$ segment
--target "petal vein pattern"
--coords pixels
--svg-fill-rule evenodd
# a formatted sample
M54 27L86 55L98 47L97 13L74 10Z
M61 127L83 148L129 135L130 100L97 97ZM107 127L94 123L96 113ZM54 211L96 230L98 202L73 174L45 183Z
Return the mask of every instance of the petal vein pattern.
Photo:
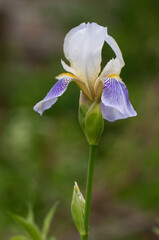
M130 102L129 98L129 94L127 89L125 85L122 81L111 78L107 78L107 79L103 81L103 91L101 99L101 109L104 120L105 119L112 122L116 120L136 116L137 114Z
M69 78L64 78L58 81L52 88L48 93L44 99L36 104L34 107L34 110L40 114L41 116L45 110L50 108L58 99L58 97L62 95L66 90L68 86L68 85L72 79L71 77Z

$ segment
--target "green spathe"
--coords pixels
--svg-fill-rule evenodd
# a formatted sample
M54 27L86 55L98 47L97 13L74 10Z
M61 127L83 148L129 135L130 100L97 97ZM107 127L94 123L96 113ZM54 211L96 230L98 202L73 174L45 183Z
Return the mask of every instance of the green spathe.
M85 135L86 135L85 128L85 117L91 105L91 103L89 99L81 92L80 94L79 105L79 109L78 114L80 126L82 129Z
M95 101L92 103L81 93L80 97L79 108L79 122L81 127L87 138L89 144L92 145L97 145L100 137L104 129L104 122L103 117L101 111L100 102Z
M94 102L90 107L86 115L85 120L85 130L87 138L88 141L90 145L97 145L100 137L104 129L104 122L103 117L101 112L100 103Z
M76 182L75 183L73 193L72 201L71 206L71 212L74 223L80 235L81 236L86 234L84 222L84 217L85 205L85 201L83 196Z

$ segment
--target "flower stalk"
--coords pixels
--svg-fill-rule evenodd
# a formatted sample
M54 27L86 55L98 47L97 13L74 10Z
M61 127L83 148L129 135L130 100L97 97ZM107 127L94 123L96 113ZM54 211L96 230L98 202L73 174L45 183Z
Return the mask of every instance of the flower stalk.
M96 149L96 145L90 145L89 159L88 168L87 178L86 191L86 196L85 209L84 220L86 235L84 236L82 236L81 240L88 240L89 230L89 221L90 217L91 203L92 189L93 181L94 165L95 155Z

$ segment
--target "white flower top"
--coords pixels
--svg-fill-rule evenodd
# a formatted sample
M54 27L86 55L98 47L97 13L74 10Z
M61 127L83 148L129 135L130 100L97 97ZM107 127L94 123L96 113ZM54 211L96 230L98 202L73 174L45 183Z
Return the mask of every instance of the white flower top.
M70 67L62 60L61 62L63 67L67 72L57 76L58 81L44 99L35 105L34 110L42 114L44 110L50 108L65 91L68 85L71 81L75 81L82 91L87 98L92 102L97 101L101 101L101 109L103 117L109 121L113 121L124 118L135 116L137 115L130 102L127 88L119 76L122 68L125 64L119 47L114 38L107 34L107 27L103 27L95 23L83 23L78 26L72 29L66 36L64 40L64 54L66 58L70 63ZM116 56L109 61L101 72L102 50L104 42L108 43L114 52Z

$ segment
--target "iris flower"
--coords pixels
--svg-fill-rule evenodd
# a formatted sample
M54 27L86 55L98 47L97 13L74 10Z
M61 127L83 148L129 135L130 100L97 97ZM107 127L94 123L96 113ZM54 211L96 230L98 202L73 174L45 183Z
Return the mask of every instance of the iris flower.
M137 114L130 102L129 98L129 94L126 86L120 77L121 70L125 64L119 47L115 40L107 32L107 27L103 27L95 23L83 23L72 29L66 36L64 40L64 54L66 58L70 62L70 66L66 64L62 59L61 61L62 65L66 72L59 75L55 78L58 80L43 100L39 102L34 106L34 110L42 115L45 110L50 108L66 90L70 82L74 81L78 85L82 92L92 103L96 101L100 103L102 115L104 119L112 122L116 120L136 116ZM111 59L106 65L101 72L101 63L102 59L101 55L103 46L106 41L115 53L116 57Z

